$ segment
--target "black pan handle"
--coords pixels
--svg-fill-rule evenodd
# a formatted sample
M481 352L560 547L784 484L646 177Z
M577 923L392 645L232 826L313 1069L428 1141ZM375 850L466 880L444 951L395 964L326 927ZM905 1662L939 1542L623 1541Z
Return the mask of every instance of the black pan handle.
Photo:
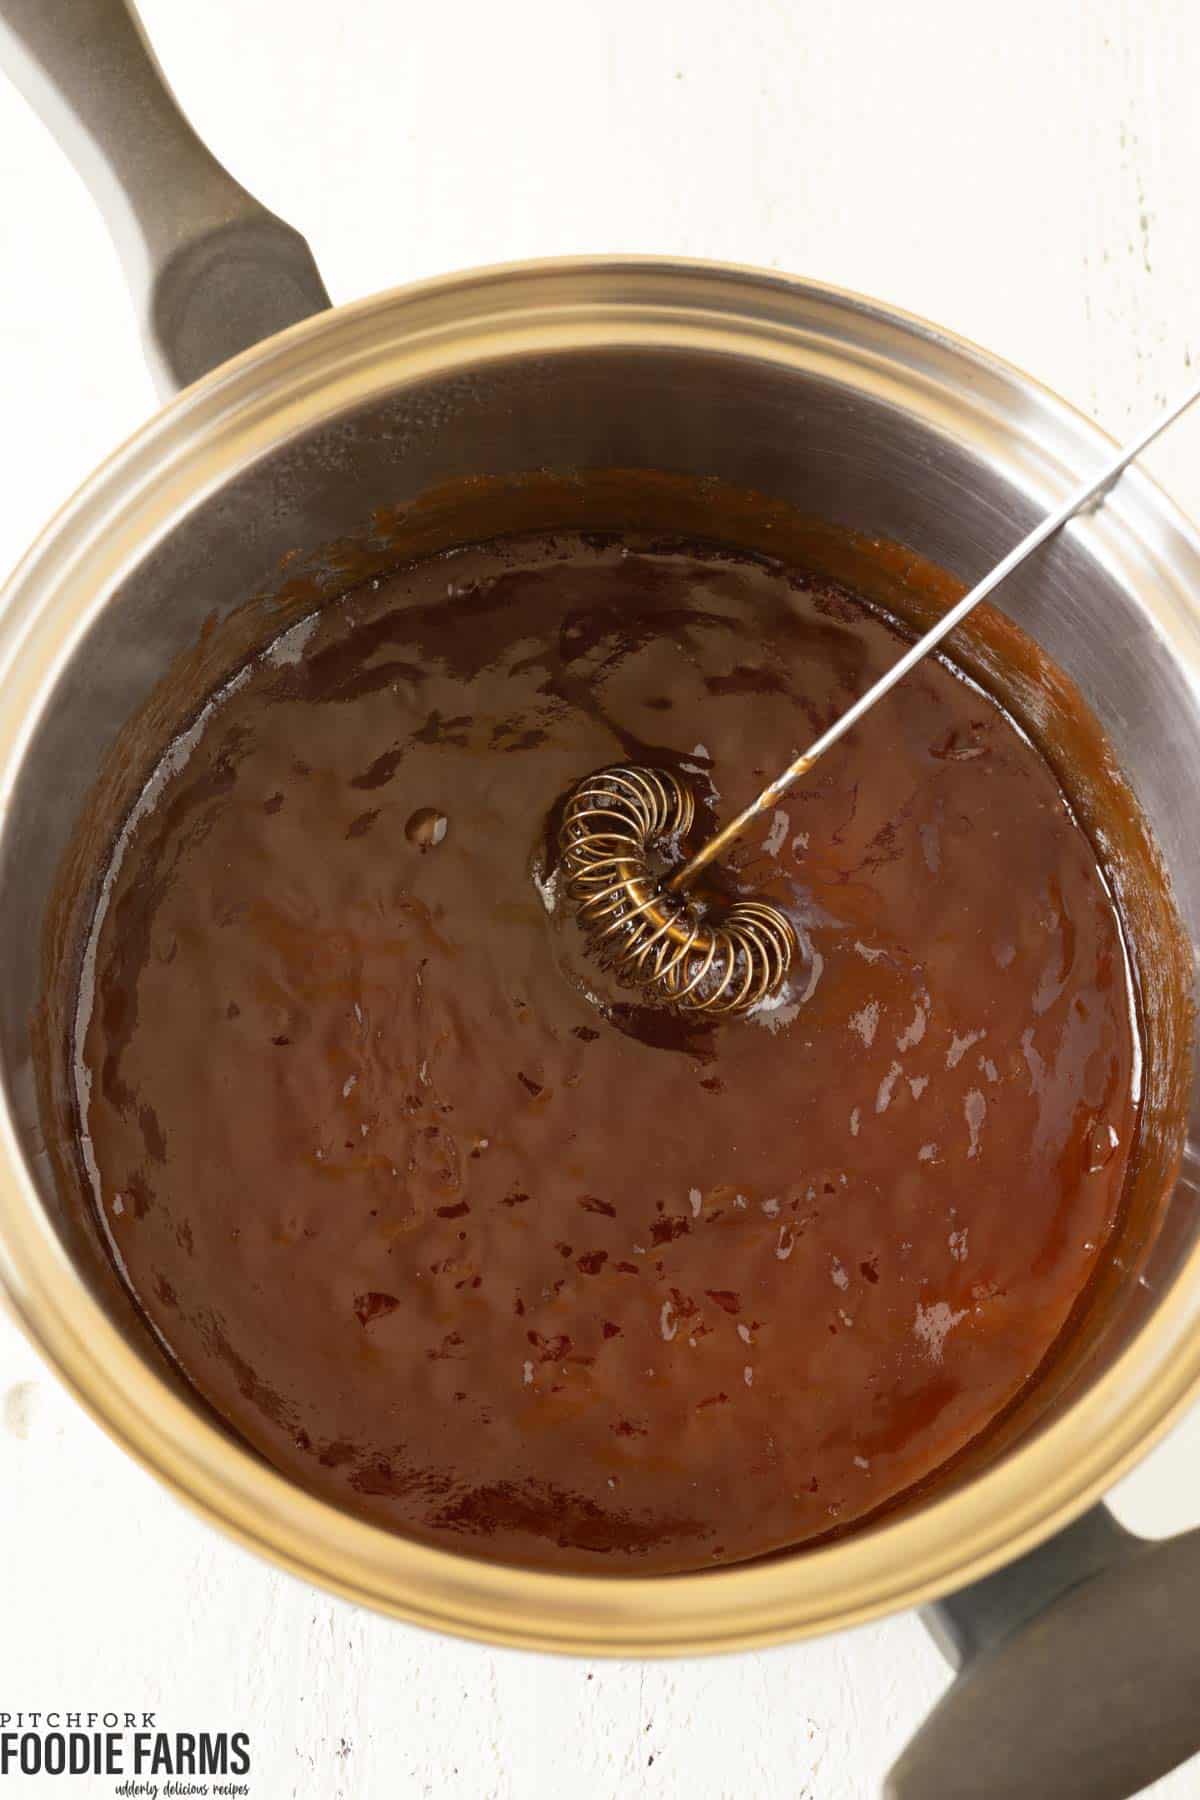
M0 0L0 63L55 135L91 190L109 225L137 306L147 353L160 391L169 395L243 349L331 304L306 241L245 191L209 152L179 109L127 0Z
M957 1677L891 1771L884 1793L893 1800L1126 1800L1200 1750L1200 1529L1157 1543L1126 1532L1101 1504L1049 1541L991 1576L925 1610L923 1619Z

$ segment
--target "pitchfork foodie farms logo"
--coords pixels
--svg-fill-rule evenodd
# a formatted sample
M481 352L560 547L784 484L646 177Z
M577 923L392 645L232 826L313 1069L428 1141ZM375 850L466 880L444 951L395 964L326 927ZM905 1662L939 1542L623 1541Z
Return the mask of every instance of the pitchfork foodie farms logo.
M97 1794L96 1777L111 1779L110 1794L130 1800L172 1800L185 1796L249 1796L251 1762L249 1733L159 1730L156 1713L55 1711L0 1711L0 1776L71 1776L88 1778L87 1794Z

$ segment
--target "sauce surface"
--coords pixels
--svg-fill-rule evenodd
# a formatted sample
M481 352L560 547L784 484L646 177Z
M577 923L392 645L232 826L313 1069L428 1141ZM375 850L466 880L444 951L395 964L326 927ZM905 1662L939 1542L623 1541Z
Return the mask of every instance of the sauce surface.
M782 1004L742 1022L684 1025L591 977L547 853L555 806L577 777L619 759L681 768L696 787L702 834L741 805L902 651L901 628L839 588L715 550L562 536L484 544L371 582L292 629L218 694L160 765L118 842L84 961L76 1052L83 1155L115 1260L150 1322L199 1392L269 1460L332 1501L444 1546L554 1567L651 1572L731 1562L843 1528L932 1474L1016 1398L1062 1331L1113 1229L1137 1127L1138 1045L1122 932L1094 854L1047 766L997 705L944 663L926 663L828 757L730 859L733 882L787 907L803 946Z

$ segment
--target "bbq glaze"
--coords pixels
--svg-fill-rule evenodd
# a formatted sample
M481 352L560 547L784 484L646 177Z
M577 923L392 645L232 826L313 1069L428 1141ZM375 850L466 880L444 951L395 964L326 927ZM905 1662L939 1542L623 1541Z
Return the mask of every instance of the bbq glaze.
M700 840L874 680L908 641L898 624L840 588L715 549L565 536L504 540L419 563L360 588L290 630L211 699L157 769L117 843L83 961L76 1048L81 1150L116 1264L155 1331L199 1392L260 1453L317 1493L394 1528L452 1548L557 1568L651 1572L731 1562L843 1529L929 1478L1003 1412L1044 1363L1102 1257L1119 1208L1138 1123L1138 1031L1120 925L1094 853L1047 765L995 702L944 662L926 662L803 782L725 865L729 891L763 894L788 910L802 945L786 994L750 1019L711 1025L647 1010L596 972L574 932L553 864L555 810L575 779L617 759L673 767L695 786Z

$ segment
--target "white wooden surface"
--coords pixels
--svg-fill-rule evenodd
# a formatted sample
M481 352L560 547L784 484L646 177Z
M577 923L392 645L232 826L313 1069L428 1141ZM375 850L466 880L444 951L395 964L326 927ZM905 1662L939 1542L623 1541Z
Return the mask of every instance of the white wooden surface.
M891 299L977 339L1041 376L1119 432L1180 387L1200 349L1200 16L1193 0L1010 0L1003 8L941 0L608 0L604 6L548 0L457 0L433 9L380 0L205 0L203 7L144 0L143 14L183 102L219 155L266 202L309 234L335 300L458 266L551 252L658 251L728 258L798 271ZM496 1797L867 1797L946 1677L913 1617L779 1652L688 1664L588 1666L437 1641L333 1602L254 1561L185 1514L85 1420L9 1324L0 1326L0 1707L152 1707L167 1728L251 1729L256 1800L381 1796ZM153 405L115 260L77 180L20 101L0 91L0 564L9 565L60 499ZM1200 1522L1200 1423L1189 1422L1124 1484L1117 1501L1126 1521L1155 1533ZM1200 516L1200 418L1155 451L1150 462L1184 505ZM1163 1800L1200 1795L1195 1765L1158 1785ZM51 1781L16 1781L13 1792L58 1791Z

